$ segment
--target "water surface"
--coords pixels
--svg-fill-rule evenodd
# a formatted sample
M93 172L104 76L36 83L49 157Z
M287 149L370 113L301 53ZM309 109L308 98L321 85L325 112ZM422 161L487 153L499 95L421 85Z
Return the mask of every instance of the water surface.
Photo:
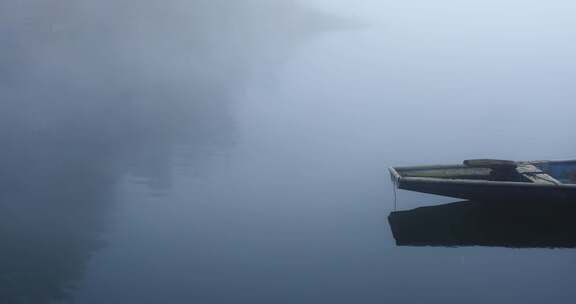
M523 7L516 0L501 4L480 2L464 7L447 0L434 5L413 1L402 4L366 2L352 9L350 1L308 3L337 15L333 16L298 6L265 5L254 0L242 7L219 2L198 1L194 8L211 12L197 15L192 28L169 5L152 26L144 20L159 8L143 4L136 30L119 22L120 36L102 34L94 44L85 35L91 28L64 31L58 43L39 43L32 32L5 30L11 53L2 56L4 98L1 106L0 236L4 242L0 254L0 299L5 303L351 303L485 302L570 303L576 293L572 287L576 261L573 249L511 248L504 246L419 247L397 246L387 220L390 211L453 202L444 198L400 192L396 206L386 167L394 165L448 163L479 157L514 159L574 158L575 145L573 140L574 58L574 6L564 2L546 8L543 4ZM225 16L230 22L202 16ZM86 48L77 57L73 47ZM62 21L65 28L78 20Z

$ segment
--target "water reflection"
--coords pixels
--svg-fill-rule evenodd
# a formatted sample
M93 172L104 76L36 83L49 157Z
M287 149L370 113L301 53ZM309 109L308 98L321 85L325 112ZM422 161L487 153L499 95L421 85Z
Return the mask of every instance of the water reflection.
M406 211L396 211L391 213L388 218L397 246L492 246L522 248L576 248L576 205L568 203L552 202L481 202L465 201L437 206L422 207Z
M11 191L3 191L4 196L0 208L0 237L2 241L0 259L0 303L50 303L54 300L65 299L77 280L81 278L86 264L92 253L104 244L100 235L105 227L107 216L114 199L112 194L114 185L107 177L89 172L77 175L69 176L65 173L58 175L53 174L50 180L38 181L26 180L32 182L45 183L45 185L27 185ZM65 186L57 185L61 181ZM87 168L70 168L76 170Z
M0 303L49 303L67 298L82 275L87 262L95 251L105 244L103 232L118 200L118 184L127 176L135 177L156 190L170 188L171 170L175 153L184 149L190 166L201 166L203 152L226 148L233 144L234 124L230 106L242 83L254 73L265 73L285 57L290 48L315 33L330 27L329 18L293 3L252 0L240 3L213 0L192 2L171 1L158 5L144 1L121 1L119 6L109 1L59 1L58 5L48 7L41 1L30 1L23 5L7 1L0 4L1 29L3 53L0 57L0 87L2 94L0 105L0 250Z

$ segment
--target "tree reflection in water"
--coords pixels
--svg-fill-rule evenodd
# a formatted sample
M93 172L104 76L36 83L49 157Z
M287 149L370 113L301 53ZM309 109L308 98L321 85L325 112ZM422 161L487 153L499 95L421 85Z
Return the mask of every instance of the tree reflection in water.
M3 51L0 57L0 87L3 91L0 106L0 225L0 303L49 303L65 299L81 277L91 255L105 244L102 233L117 201L118 182L128 175L142 177L155 187L170 188L170 165L176 146L186 145L191 152L201 147L216 148L232 144L234 122L229 106L242 82L254 71L267 72L286 55L290 48L318 32L336 26L331 18L288 1L251 0L238 2L222 0L198 1L64 1L48 6L42 1L36 0L24 3L11 1L0 3L0 14Z

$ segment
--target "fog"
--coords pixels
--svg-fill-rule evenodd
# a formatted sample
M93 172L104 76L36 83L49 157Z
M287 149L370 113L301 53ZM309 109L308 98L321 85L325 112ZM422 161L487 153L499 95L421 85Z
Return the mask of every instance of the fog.
M553 297L557 303L571 303L573 254L571 250L489 248L397 248L385 219L395 206L386 167L409 164L456 163L468 158L541 159L574 158L573 112L576 20L576 6L568 1L459 1L285 0L55 1L30 0L0 2L0 240L0 303L312 303L453 302L540 303ZM451 201L442 198L400 193L399 206L406 209Z
M234 119L230 107L243 84L255 73L267 73L286 56L288 49L318 32L338 24L326 15L289 1L245 1L238 3L212 1L171 1L164 3L133 1L59 1L53 4L42 1L8 1L0 4L2 51L0 61L2 96L0 107L1 129L0 134L1 196L3 236L1 303L46 303L68 296L67 290L79 279L92 250L101 247L99 233L106 228L107 215L117 202L116 187L124 177L133 176L156 191L169 188L171 167L176 145L180 145L180 152L194 163L193 155L232 144Z

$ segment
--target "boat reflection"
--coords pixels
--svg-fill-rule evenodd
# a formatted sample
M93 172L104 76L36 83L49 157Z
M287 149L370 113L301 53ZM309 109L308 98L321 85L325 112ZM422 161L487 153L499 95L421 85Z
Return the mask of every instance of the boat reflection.
M447 247L462 246L491 246L521 248L576 248L576 204L553 202L542 202L538 203L526 202L483 202L465 201L443 205L417 208L412 210L392 212L388 218L392 232L398 246L443 246Z

